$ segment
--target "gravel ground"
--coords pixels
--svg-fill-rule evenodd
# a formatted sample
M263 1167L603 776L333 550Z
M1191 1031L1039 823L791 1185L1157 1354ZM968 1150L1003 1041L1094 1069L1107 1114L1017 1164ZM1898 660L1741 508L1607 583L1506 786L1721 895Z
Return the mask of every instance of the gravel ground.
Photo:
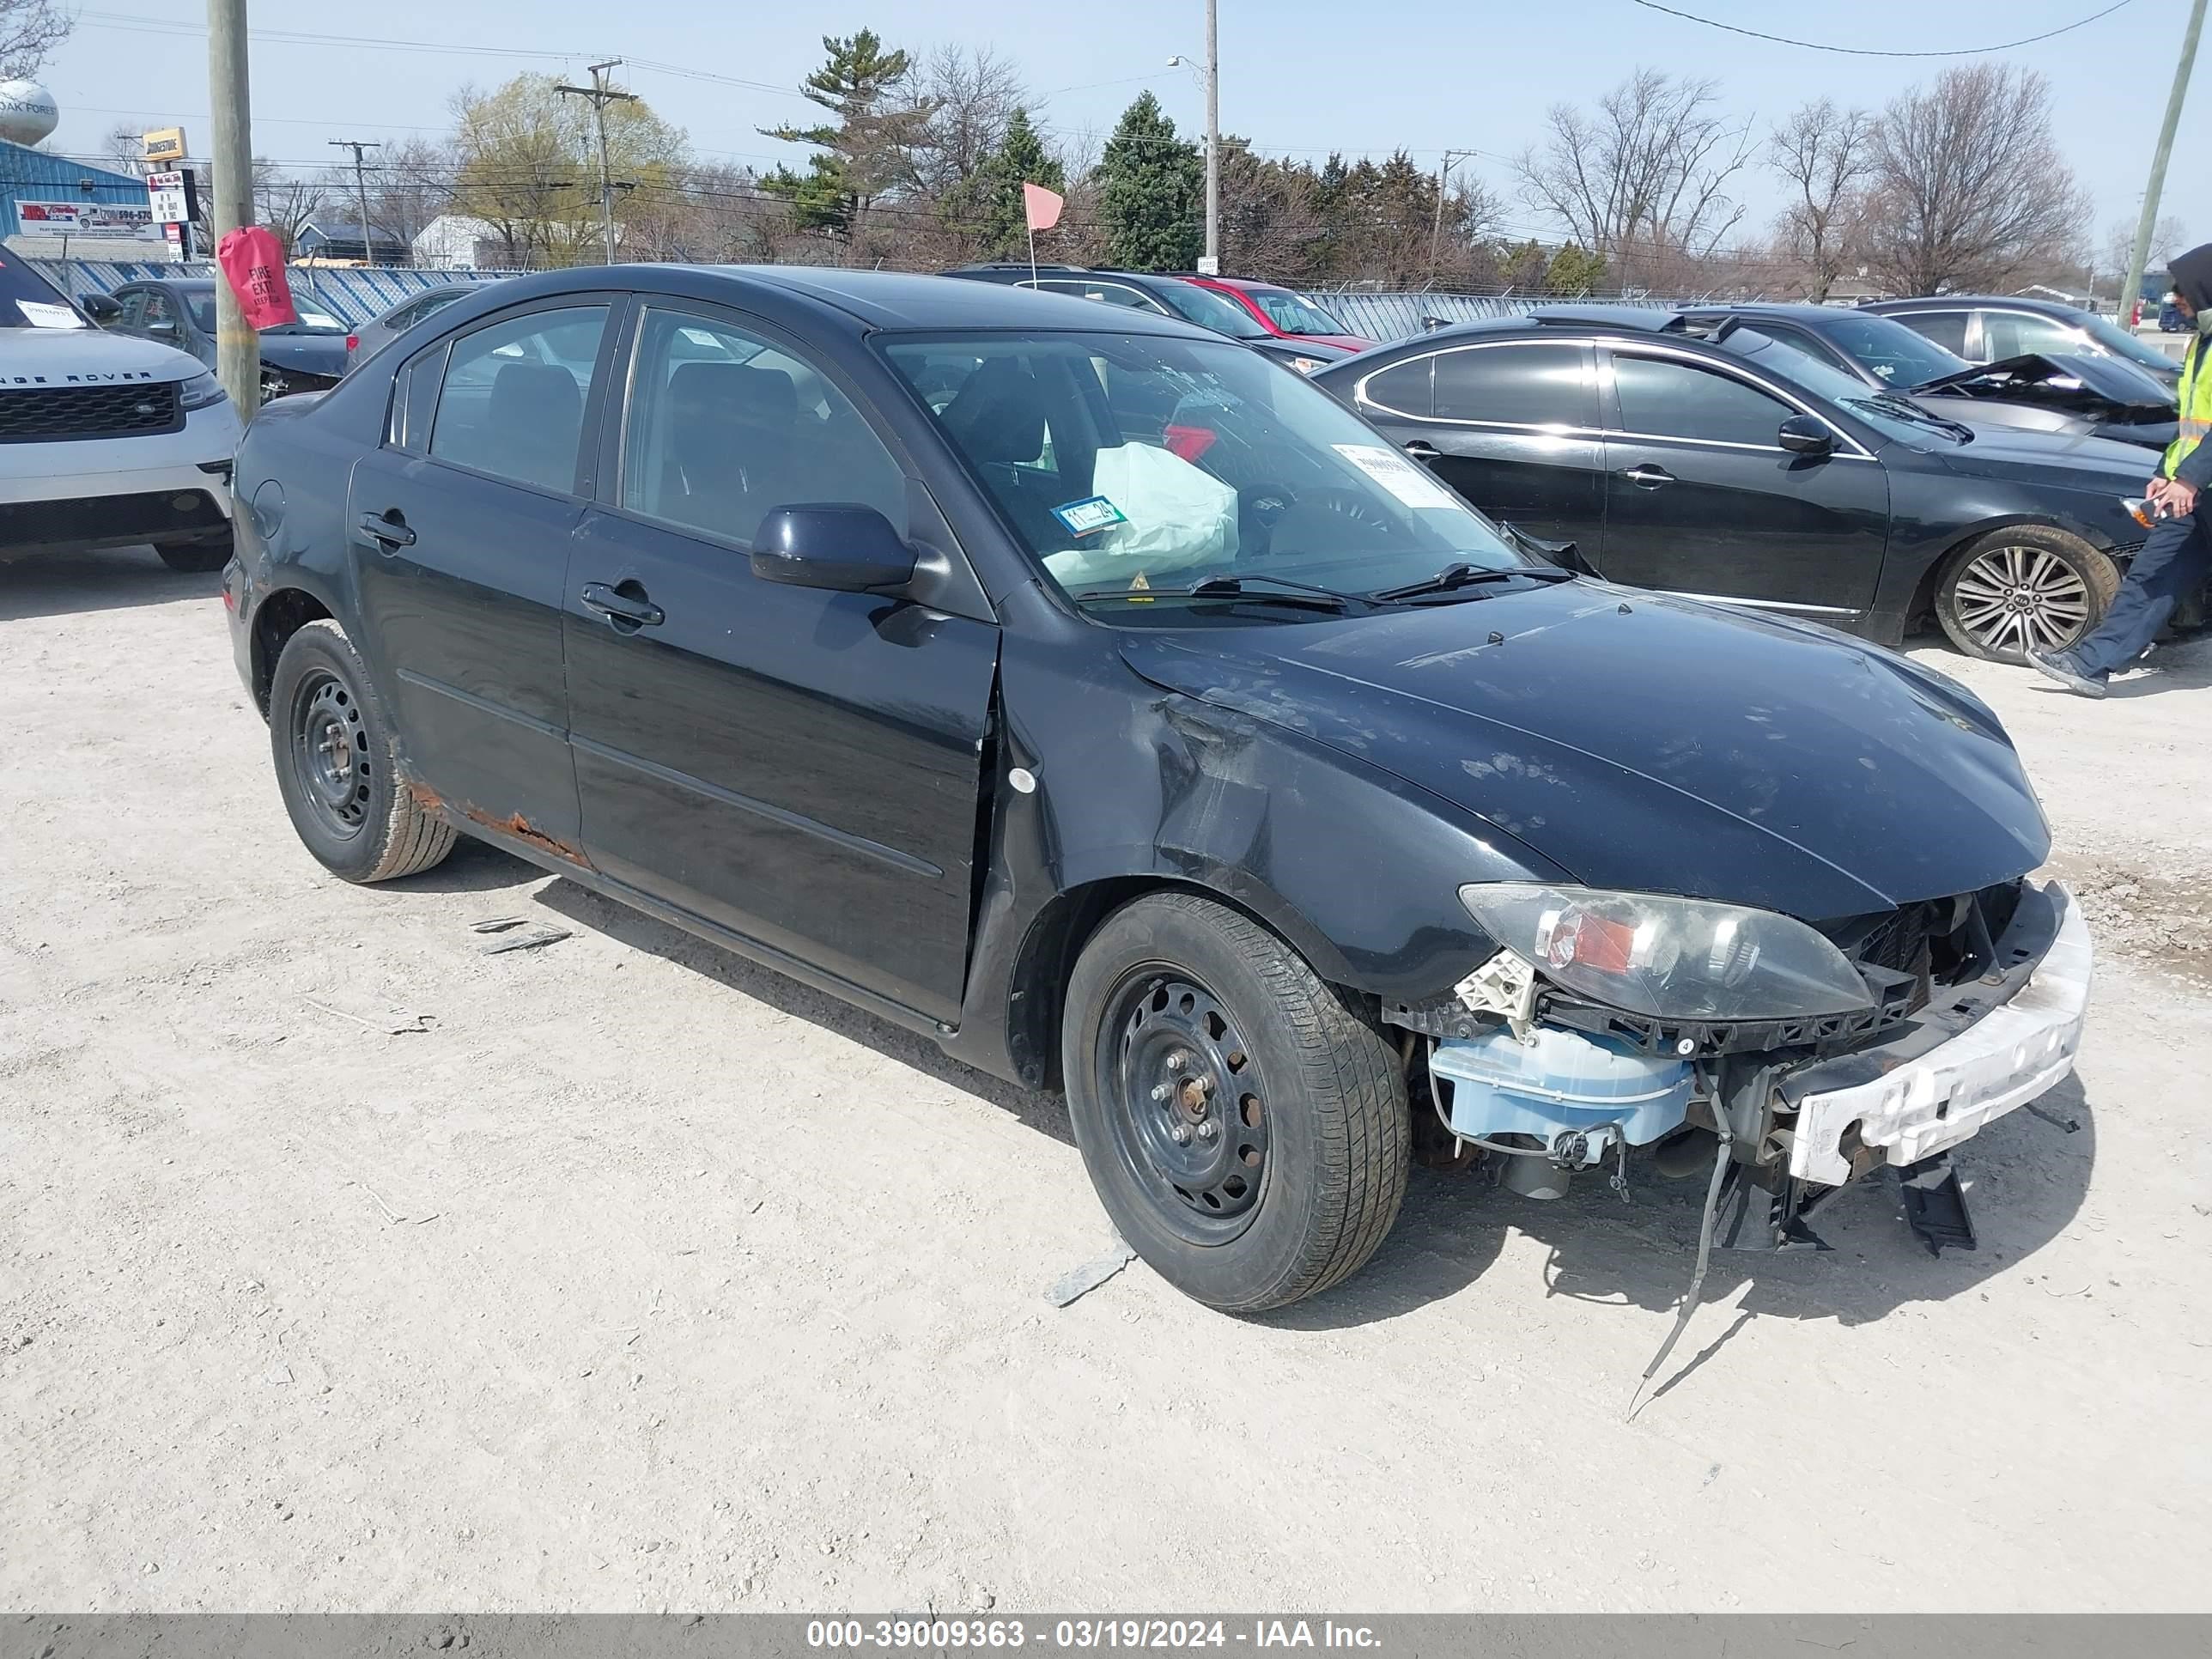
M430 876L369 891L328 879L294 840L272 786L264 732L234 678L214 586L133 554L27 562L0 571L0 1607L91 1610L1174 1609L2205 1609L2211 1535L2212 1185L2203 1126L2212 1020L2212 643L2164 649L2101 705L1930 648L2007 717L2053 816L2058 872L2083 884L2105 953L2079 1080L1995 1126L1965 1154L1983 1249L1928 1259L1878 1188L1855 1189L1827 1213L1825 1256L1723 1257L1666 1386L1629 1421L1632 1389L1690 1272L1699 1182L1644 1185L1627 1208L1596 1182L1551 1206L1421 1171L1384 1251L1352 1285L1281 1316L1240 1322L1185 1302L1138 1265L1063 1310L1042 1292L1109 1242L1058 1104L968 1073L915 1039L472 843ZM471 922L518 913L575 930L546 950L484 957Z

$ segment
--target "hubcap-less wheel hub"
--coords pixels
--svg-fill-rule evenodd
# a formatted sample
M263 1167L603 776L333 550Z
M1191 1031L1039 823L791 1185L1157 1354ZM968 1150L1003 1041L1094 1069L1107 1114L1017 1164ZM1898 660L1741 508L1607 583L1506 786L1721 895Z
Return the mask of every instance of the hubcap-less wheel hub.
M1127 978L1110 1000L1109 1020L1102 1031L1101 1085L1112 1113L1119 1155L1153 1196L1162 1218L1187 1237L1217 1243L1241 1231L1260 1199L1268 1148L1268 1109L1257 1066L1228 1010L1202 985L1177 971L1139 970Z
M2053 552L2028 545L1992 548L1974 559L1956 580L1954 592L1960 623L1985 647L1994 652L2025 653L2032 649L2054 649L2073 642L2086 628L2089 612L2089 591L2082 577Z
M370 791L370 765L359 702L334 675L318 674L302 681L295 697L291 743L295 772L309 809L331 835L346 839L359 832L365 820Z

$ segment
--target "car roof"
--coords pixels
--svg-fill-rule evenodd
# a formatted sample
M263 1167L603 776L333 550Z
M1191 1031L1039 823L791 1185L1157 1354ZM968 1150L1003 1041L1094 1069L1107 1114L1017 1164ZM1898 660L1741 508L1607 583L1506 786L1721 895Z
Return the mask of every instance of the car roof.
M1077 297L942 276L809 266L640 264L581 267L502 279L456 305L471 307L470 316L544 295L613 289L738 301L778 301L803 306L811 322L855 334L878 330L1066 330L1096 333L1101 327L1098 305ZM1181 321L1132 309L1115 312L1111 331L1216 339L1221 337Z
M1382 344L1342 360L1364 365L1363 374L1383 359L1395 360L1451 343L1514 337L1534 339L1553 334L1626 337L1667 334L1670 343L1697 349L1712 349L1699 337L1672 330L1679 313L1668 308L1596 306L1549 307L1521 315L1483 319L1448 326ZM1316 373L1316 379L1326 376L1343 365L1334 364ZM1713 350L1716 360L1732 361L1728 354Z
M2070 318L2082 314L2083 307L2059 301L2028 296L1950 294L1870 302L1865 308L1878 313L1989 307L2019 310L2059 318Z

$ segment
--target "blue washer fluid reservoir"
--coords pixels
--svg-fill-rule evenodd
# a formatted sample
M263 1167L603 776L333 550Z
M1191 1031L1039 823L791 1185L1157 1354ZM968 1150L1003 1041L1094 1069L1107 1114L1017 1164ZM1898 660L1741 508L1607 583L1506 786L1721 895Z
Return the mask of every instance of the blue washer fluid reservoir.
M1561 1131L1590 1132L1618 1123L1620 1135L1632 1145L1648 1145L1681 1124L1692 1091L1692 1070L1683 1059L1644 1053L1622 1041L1536 1025L1525 1042L1503 1030L1481 1039L1443 1041L1431 1060L1434 1073L1454 1085L1449 1109L1451 1126L1456 1134L1489 1138L1509 1133L1534 1135L1548 1146ZM1592 1136L1594 1152L1613 1138L1609 1133Z

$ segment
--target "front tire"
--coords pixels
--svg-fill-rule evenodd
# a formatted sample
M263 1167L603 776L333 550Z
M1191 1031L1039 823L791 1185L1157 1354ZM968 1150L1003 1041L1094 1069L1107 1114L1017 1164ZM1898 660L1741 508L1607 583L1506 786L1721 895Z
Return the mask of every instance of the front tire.
M1230 908L1192 893L1155 893L1133 901L1106 921L1085 950L1070 980L1062 1040L1069 1108L1078 1144L1100 1199L1127 1243L1171 1285L1207 1306L1240 1314L1282 1307L1341 1282L1370 1259L1395 1219L1407 1180L1411 1127L1403 1073L1389 1043L1281 939Z
M337 623L326 619L307 623L287 640L275 668L269 704L272 756L287 811L303 844L326 869L350 883L374 883L420 872L442 861L453 847L456 831L421 804L404 785L392 727L371 690L364 664Z
M1937 619L1952 642L1966 654L1984 660L2025 663L2028 650L2057 650L2071 645L2100 622L2120 586L2121 572L2111 558L2078 537L2051 526L2021 525L1993 531L1954 554L1937 584Z

